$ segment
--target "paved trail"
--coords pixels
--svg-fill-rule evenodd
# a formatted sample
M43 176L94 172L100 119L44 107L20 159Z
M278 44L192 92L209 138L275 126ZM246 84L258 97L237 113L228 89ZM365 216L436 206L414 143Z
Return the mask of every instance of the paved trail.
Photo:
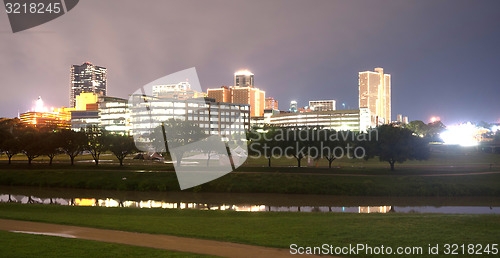
M292 257L288 249L283 249L264 247L218 241L163 235L130 232L64 225L24 221L0 219L0 230L11 231L17 231L21 233L26 233L48 235L83 239L123 244L185 252L212 255L226 257Z

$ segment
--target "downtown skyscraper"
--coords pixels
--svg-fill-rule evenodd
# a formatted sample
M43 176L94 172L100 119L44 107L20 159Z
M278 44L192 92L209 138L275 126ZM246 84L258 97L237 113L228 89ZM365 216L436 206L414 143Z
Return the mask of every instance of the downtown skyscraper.
M70 72L70 88L69 107L73 109L76 105L76 97L82 93L93 93L97 95L106 96L107 90L107 68L96 66L88 62L86 62L81 65L72 65Z
M234 73L234 86L226 87L228 86L223 86L220 88L213 88L207 89L207 93L209 98L214 98L216 102L222 102L242 104L246 104L250 105L251 109L251 117L260 117L264 115L265 103L265 91L258 88L254 87L254 74L247 70L241 70Z
M241 71L237 71L234 75L234 86L245 87L254 87L254 74L247 70L239 70Z
M374 71L369 71L359 72L359 108L368 108L372 117L372 123L379 124L387 124L391 123L391 74L384 74L383 68L375 68Z

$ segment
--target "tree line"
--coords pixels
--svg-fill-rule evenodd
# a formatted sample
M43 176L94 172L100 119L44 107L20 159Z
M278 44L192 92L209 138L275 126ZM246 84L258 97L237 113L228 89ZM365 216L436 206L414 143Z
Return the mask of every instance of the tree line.
M127 155L132 154L138 151L133 141L132 137L108 133L95 127L82 131L75 131L68 129L59 129L51 126L43 127L35 127L21 123L18 119L4 119L0 121L0 152L3 152L8 158L8 163L11 164L13 156L17 154L23 154L27 157L29 165L35 159L41 156L47 156L49 159L49 165L52 165L53 160L57 155L64 154L69 157L72 166L76 157L86 151L90 153L96 165L98 165L101 153L108 151L112 152L119 161L122 167L123 161Z
M297 162L297 166L301 168L301 162L308 157L312 157L316 160L326 159L331 169L333 161L343 157L370 159L378 157L380 161L388 162L392 171L395 167L395 163L401 163L407 160L424 160L429 158L428 142L433 137L423 137L416 135L414 128L407 128L390 125L384 125L367 132L335 131L330 129L316 128L280 127L267 127L262 130L252 130L247 134L248 154L255 156L264 156L268 161L268 166L271 167L272 158L293 157ZM83 152L88 150L97 166L101 154L107 151L112 152L122 165L126 156L138 151L132 137L114 134L110 134L95 127L89 128L83 131L45 127L40 128L22 124L18 119L2 119L0 123L0 152L7 154L9 165L13 156L17 154L23 154L27 157L29 165L39 156L48 156L50 166L55 156L61 154L67 155L73 166L75 158ZM186 121L169 120L154 130L152 142L157 152L161 153L164 158L171 159L170 151L175 150L178 166L184 154L181 147L199 141L207 141L204 145L207 149L198 150L207 153L209 158L214 149L215 143L210 143L216 139L205 134L202 129ZM230 154L230 145L238 146L229 138L222 152ZM174 132L166 137L166 132Z
M381 161L388 162L392 171L395 169L395 163L402 163L408 160L424 160L429 158L430 151L428 145L429 139L415 135L414 131L407 128L399 127L392 125L384 125L367 132L336 131L331 129L313 128L301 127L303 128L291 127L287 128L279 127L268 127L261 130L252 130L249 134L249 155L258 156L264 156L268 161L268 166L271 167L271 162L272 158L280 158L284 156L293 157L297 162L297 166L301 168L301 162L304 158L311 157L316 160L323 159L327 160L330 169L335 160L342 157L367 159L377 158Z
M409 123L403 126L407 128L417 135L424 138L428 139L430 141L437 142L441 142L440 135L446 128L446 127L441 121L437 121L433 122L427 124L422 121L418 120L417 120L409 122Z

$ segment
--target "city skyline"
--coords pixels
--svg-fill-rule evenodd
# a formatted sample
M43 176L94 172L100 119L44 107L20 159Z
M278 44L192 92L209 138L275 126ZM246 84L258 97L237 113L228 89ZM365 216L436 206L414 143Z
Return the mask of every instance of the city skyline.
M395 257L494 256L500 254L500 81L496 72L500 66L500 0L182 0L104 0L4 0L4 10L0 15L0 190L0 239L6 239L0 257L197 257L207 255L221 257L286 257L296 255L343 257Z
M68 15L49 23L15 35L7 33L0 34L4 47L0 50L4 58L0 80L4 91L0 99L1 117L14 117L30 109L33 100L40 96L52 106L67 106L67 66L88 60L108 68L108 95L125 98L137 88L160 76L194 66L198 69L203 90L231 84L233 71L246 68L259 76L256 86L283 103L281 108L286 109L291 100L298 100L298 106L305 106L310 99L335 99L340 107L357 108L358 72L383 66L392 76L392 120L396 120L396 114L404 114L415 120L429 121L431 116L439 116L445 124L472 121L500 122L498 81L495 76L500 60L500 34L493 25L500 21L495 12L499 6L499 2L485 1L472 5L465 1L441 1L437 3L410 1L399 3L392 1L360 2L316 1L316 5L294 1L253 2L249 3L236 1L229 4L221 2L164 3L179 13L188 13L189 22L174 23L178 14L162 18L159 11L146 9L138 3L125 2L130 8L117 10L112 2L99 3L100 8L96 10L94 1L84 1ZM239 29L248 31L255 36L242 38L232 36ZM231 19L235 14L225 13L233 7L243 11L237 14L243 19ZM0 24L0 30L9 31L8 22ZM259 14L259 21L248 22L254 14ZM91 11L95 17L91 22L86 19ZM87 24L76 31L74 24ZM182 38L179 44L169 39ZM34 48L31 42L39 42ZM8 20L5 14L0 19ZM168 47L160 42L169 42ZM130 38L130 31L136 34Z

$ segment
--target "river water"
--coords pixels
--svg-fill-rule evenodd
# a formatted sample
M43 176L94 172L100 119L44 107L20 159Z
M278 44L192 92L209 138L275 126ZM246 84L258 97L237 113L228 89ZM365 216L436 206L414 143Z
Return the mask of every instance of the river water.
M0 186L0 202L13 202L27 204L67 205L72 206L130 207L141 208L188 209L209 210L226 210L256 212L322 212L345 213L450 213L473 214L500 214L500 198L496 197L366 197L282 194L238 193L202 193L180 192L152 192L118 191L28 187L10 187Z

